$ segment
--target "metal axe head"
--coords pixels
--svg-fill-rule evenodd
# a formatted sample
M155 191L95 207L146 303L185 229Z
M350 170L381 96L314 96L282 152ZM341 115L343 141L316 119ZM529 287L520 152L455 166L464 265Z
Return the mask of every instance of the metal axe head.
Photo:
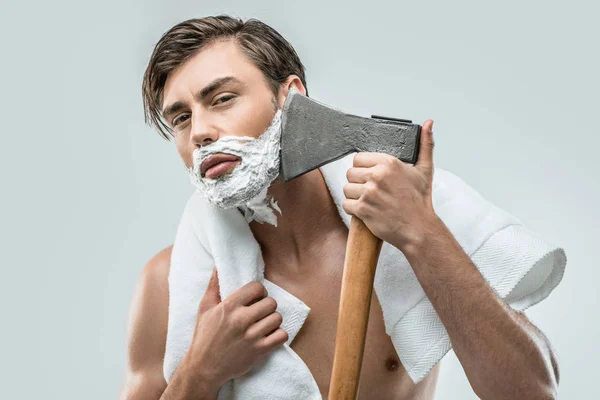
M383 117L366 118L345 113L307 97L292 88L288 94L282 112L281 137L281 155L280 178L284 183L353 152L376 152L389 154L404 162L414 164L418 156L421 127L406 120Z

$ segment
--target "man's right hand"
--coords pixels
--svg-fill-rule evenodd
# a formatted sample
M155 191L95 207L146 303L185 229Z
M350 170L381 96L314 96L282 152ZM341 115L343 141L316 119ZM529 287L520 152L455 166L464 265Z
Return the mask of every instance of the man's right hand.
M267 290L261 282L253 281L243 286L221 301L217 272L215 267L206 291L199 305L197 321L191 346L183 360L192 371L198 371L200 378L208 380L218 387L222 386L227 381L247 373L270 352L282 345L288 340L288 334L281 328L282 316L276 310L277 304L274 298L268 296Z

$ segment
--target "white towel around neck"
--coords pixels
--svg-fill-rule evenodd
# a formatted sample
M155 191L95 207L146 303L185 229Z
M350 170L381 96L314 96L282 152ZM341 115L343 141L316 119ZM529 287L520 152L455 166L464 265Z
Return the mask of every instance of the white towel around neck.
M198 305L205 292L213 267L217 266L222 300L249 281L260 280L275 299L283 319L282 328L290 335L287 343L272 352L247 374L226 383L219 392L219 400L240 399L280 400L287 399L321 399L320 391L308 367L290 346L311 310L301 300L264 278L264 263L259 246L241 212L236 209L222 210L209 204L196 189L188 201L178 227L172 252L169 276L169 308L167 340L163 371L168 383L191 344L197 316ZM566 262L565 250L547 241L528 229L515 217L493 205L453 173L436 167L433 180L433 203L435 212L446 225L485 278L495 290L512 308L522 311L544 299L558 284L562 278ZM403 252L384 242L375 276L374 289L382 308L386 330L404 367L413 381L418 383L451 348L447 332L421 287ZM352 165L353 153L343 158L320 168L343 222L349 227L350 217L341 207L344 198L343 187L347 183L346 172Z

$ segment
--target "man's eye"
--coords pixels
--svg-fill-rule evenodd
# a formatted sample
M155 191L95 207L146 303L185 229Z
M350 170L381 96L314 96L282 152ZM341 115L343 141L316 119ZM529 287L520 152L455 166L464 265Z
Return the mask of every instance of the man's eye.
M174 118L172 125L174 126L178 125L179 122L183 122L182 118L189 116L187 115L183 115L179 117L175 119Z
M215 104L221 104L230 100L234 98L236 96L230 95L226 95L219 98L215 101Z

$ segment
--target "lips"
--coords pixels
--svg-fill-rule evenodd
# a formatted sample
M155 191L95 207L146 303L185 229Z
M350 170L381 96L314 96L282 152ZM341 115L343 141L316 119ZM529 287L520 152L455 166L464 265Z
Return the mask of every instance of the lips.
M221 163L231 161L237 161L241 159L235 155L224 154L220 154L216 154L210 157L203 162L202 162L200 170L202 177L206 174L207 170Z

